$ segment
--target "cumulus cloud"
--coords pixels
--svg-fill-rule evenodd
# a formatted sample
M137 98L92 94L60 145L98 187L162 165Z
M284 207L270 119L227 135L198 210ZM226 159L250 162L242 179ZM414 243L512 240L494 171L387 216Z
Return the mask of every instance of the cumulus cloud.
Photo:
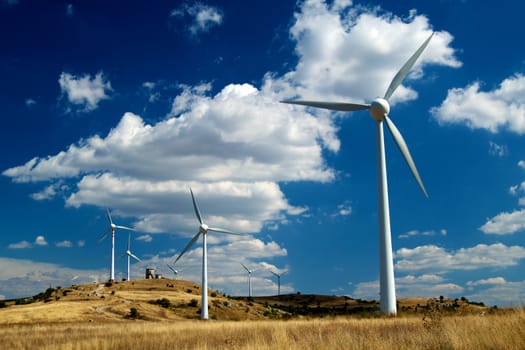
M476 270L486 268L502 268L517 265L519 260L525 258L525 248L518 246L507 246L501 243L496 243L491 245L479 244L470 248L463 248L456 250L449 250L433 245L426 245L417 247L412 249L404 248L397 250L395 254L396 260L395 268L399 271L433 271L437 273L458 270Z
M58 81L61 89L62 96L66 98L68 102L81 108L81 111L88 112L96 109L101 101L110 98L108 94L112 91L111 84L101 72L94 77L92 77L88 74L81 76L76 76L68 73L62 72Z
M525 281L508 281L503 277L493 277L485 279L473 281L468 281L467 285L470 292L467 296L471 300L478 300L482 301L487 305L494 305L508 307L521 307L523 303L523 298L525 295Z
M481 91L481 82L475 82L464 88L455 88L449 90L446 98L439 107L434 107L430 110L433 116L440 124L456 124L465 125L472 129L484 129L494 133L505 130L522 135L525 131L525 76L517 74L502 81L498 88L488 91Z
M44 236L41 235L36 237L34 244L40 246L47 246L48 244Z
M480 227L480 230L486 234L495 234L499 235L512 234L522 231L525 227L525 209L521 209L510 212L503 212L488 220L485 224Z
M198 2L190 5L186 3L171 11L171 16L180 19L190 19L190 24L187 29L194 36L199 35L197 34L208 32L213 27L221 25L223 20L223 11L219 8Z
M299 12L295 14L295 21L290 31L291 37L296 43L296 51L299 61L295 69L284 76L285 82L293 82L292 95L310 99L326 99L361 102L384 94L391 80L412 53L425 41L432 31L426 17L412 12L404 19L389 13L378 13L378 11L359 7L352 8L348 11L340 11L348 3L338 2L329 5L321 1L304 1ZM416 64L405 83L423 76L423 67L432 64L458 67L462 64L454 57L454 50L449 46L453 38L448 32L435 32L435 34L429 45ZM416 99L418 92L402 84L392 97L392 103Z

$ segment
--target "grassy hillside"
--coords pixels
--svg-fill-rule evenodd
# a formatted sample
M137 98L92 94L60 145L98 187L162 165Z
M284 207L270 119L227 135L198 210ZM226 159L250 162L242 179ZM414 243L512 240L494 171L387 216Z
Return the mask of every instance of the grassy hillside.
M162 321L198 319L200 315L201 285L188 281L164 279L150 279L120 282L111 285L98 283L94 284L73 286L65 288L51 288L33 297L3 302L4 307L0 309L0 324L92 321L101 322L126 321L132 319L138 319L148 321ZM213 291L209 291L209 314L211 319L236 321L243 320L286 319L301 317L353 316L366 317L378 317L379 303L373 300L362 300L341 296L307 295L295 294L261 297L229 297ZM412 298L399 300L399 315L409 315L414 314L428 316L434 312L459 315L487 313L496 311L466 300L432 299Z

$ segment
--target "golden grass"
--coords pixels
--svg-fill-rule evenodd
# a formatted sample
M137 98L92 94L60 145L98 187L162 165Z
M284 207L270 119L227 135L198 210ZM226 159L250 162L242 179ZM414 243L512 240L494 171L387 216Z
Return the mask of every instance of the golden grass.
M238 322L226 321L191 321L149 322L129 320L121 322L76 322L58 323L6 324L0 325L0 344L2 349L174 349L244 349L248 350L277 349L379 349L525 349L525 312L521 310L512 310L508 312L486 315L444 316L430 326L419 317L414 316L391 318L362 318L308 319L285 321L242 321Z

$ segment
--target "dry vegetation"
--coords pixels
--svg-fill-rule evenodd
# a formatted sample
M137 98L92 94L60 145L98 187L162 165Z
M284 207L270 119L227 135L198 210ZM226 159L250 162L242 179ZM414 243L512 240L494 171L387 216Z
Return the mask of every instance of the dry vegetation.
M44 300L25 305L8 305L0 310L0 348L5 349L242 349L525 349L525 310L501 310L474 305L462 301L407 299L400 306L400 315L395 318L381 317L371 311L377 306L374 301L358 301L350 298L303 295L292 295L277 297L246 299L233 299L210 291L210 315L219 321L197 321L199 308L193 300L200 300L200 287L191 282L163 280L118 283L110 287L102 285L77 286L49 291L40 296ZM344 310L360 311L346 316L336 316ZM300 310L309 315L316 314L323 317L300 316ZM459 303L458 307L452 307L453 302Z

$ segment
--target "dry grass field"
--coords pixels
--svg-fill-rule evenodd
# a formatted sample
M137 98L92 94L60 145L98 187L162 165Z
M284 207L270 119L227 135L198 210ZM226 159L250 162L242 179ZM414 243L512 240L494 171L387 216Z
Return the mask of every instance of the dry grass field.
M228 298L210 290L210 316L217 320L197 321L200 299L200 286L188 281L151 280L145 281L122 282L112 286L98 285L75 286L53 290L40 296L44 300L25 305L13 305L14 301L0 309L0 349L397 349L525 349L525 311L519 309L499 310L460 302L453 312L447 300L406 299L400 303L400 314L397 318L381 317L365 307L377 307L373 301L357 301L351 298L304 295L293 295L263 298ZM360 312L340 316L336 315L352 309ZM308 315L317 313L316 317L300 315L299 311L305 311Z

